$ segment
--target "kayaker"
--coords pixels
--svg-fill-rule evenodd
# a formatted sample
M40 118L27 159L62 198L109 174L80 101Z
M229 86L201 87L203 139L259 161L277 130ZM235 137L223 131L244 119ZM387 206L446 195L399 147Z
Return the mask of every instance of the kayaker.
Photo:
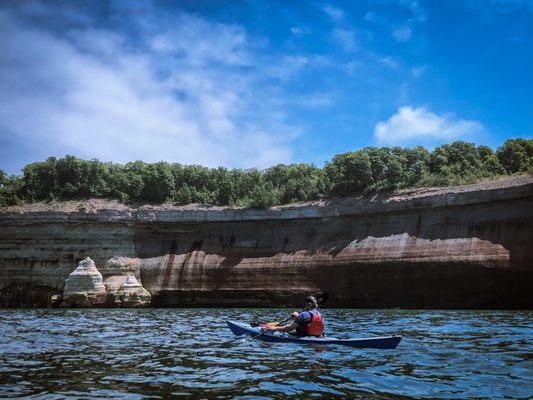
M324 333L324 322L323 318L317 309L318 305L317 299L313 296L309 296L305 298L304 309L298 313L294 312L291 316L295 319L290 324L278 326L269 327L269 330L274 331L287 331L296 330L296 336L322 336Z

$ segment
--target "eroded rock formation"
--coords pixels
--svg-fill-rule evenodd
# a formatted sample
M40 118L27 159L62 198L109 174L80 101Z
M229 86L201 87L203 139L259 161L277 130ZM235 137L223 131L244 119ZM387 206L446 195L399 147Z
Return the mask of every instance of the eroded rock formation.
M91 258L87 257L79 263L76 269L68 275L64 287L61 305L67 307L86 307L103 306L106 302L107 294L103 282L102 276L96 267L95 263Z
M62 296L54 295L50 298L49 304L53 306L60 305L64 307L145 307L150 305L151 295L136 278L140 273L140 259L124 257L115 257L107 261L102 269L104 273L104 277L92 259L88 257L78 263L78 267L67 276L64 287Z
M119 303L121 307L145 307L150 305L151 297L150 293L141 285L133 275L129 275L124 283L120 287L116 293L115 299Z
M339 199L260 210L194 206L176 207L171 205L131 207L101 200L8 208L0 211L0 301L8 305L45 305L53 294L61 292L74 263L90 255L98 264L107 291L118 293L130 274L150 292L154 305L238 305L249 306L286 305L299 302L303 293L329 292L329 306L376 307L533 308L530 290L533 273L533 177L519 176L497 181L459 187L416 190L372 197Z
M138 282L140 279L140 259L127 257L113 257L105 262L104 266L100 268L104 279L104 284L108 293L115 294L126 281L129 276L133 275Z

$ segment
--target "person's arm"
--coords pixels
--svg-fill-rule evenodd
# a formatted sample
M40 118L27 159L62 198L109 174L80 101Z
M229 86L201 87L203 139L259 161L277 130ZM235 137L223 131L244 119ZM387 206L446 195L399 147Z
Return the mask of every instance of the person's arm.
M296 328L298 325L294 320L293 322L287 325L270 327L269 330L274 331L289 331Z

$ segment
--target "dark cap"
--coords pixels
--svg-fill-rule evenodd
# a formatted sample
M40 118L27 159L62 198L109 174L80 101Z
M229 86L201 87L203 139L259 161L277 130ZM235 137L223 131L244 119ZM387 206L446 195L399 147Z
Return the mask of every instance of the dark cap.
M318 303L317 299L313 296L307 296L305 299L305 303L313 303L318 304Z

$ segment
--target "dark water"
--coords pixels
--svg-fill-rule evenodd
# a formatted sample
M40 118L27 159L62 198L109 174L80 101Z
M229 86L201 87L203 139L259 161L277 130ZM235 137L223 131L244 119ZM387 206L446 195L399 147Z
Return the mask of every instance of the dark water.
M271 316L273 320L284 318L289 310L247 309L187 309L105 310L90 309L86 310L0 310L0 397L29 397L37 399L74 398L165 398L182 396L186 398L359 398L527 398L533 396L533 312L465 311L343 310L325 310L328 331L338 337L400 334L404 338L396 350L362 350L339 347L302 347L297 345L269 344L233 336L223 323L225 318L248 321L257 316Z

